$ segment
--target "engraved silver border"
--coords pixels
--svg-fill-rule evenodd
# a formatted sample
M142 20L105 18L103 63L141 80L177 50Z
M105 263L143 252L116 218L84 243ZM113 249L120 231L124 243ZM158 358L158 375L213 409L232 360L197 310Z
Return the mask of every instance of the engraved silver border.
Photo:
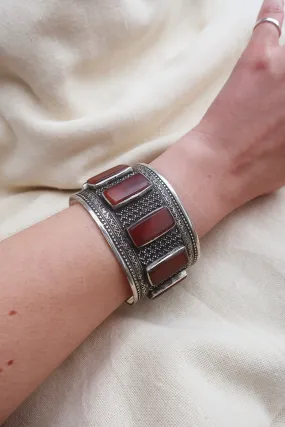
M98 217L89 205L81 197L75 194L69 197L69 202L70 206L76 203L80 203L87 211L98 226L100 230L106 239L110 247L114 253L117 259L121 265L126 275L133 293L133 296L126 301L130 304L133 304L137 302L139 298L138 297L138 293L132 276L124 260L121 256L119 252L114 244L112 239L105 227Z
M109 183L118 178L120 178L132 172L133 171L132 167L128 166L126 168L121 171L116 173L105 179L101 181L96 184L91 184L87 182L84 183L82 187L82 190L88 189L97 189Z
M149 287L145 275L145 271L134 246L131 243L127 237L126 230L122 226L122 225L114 211L109 209L102 199L101 194L99 195L93 190L88 189L78 192L76 195L85 201L98 217L109 234L113 242L121 256L124 260L135 284L138 296L138 300L147 295L149 291ZM131 303L130 298L127 302Z
M141 248L146 246L163 236L167 233L174 228L175 228L176 224L175 220L171 212L168 207L169 206L162 206L154 210L129 226L128 228L127 226L127 231L128 235L131 240L133 244L136 248ZM160 210L164 209L165 208L166 208L170 214L173 219L174 223L173 226L161 234L150 241L149 241L143 245L139 246L136 245L132 238L130 234L129 229L143 222L149 217L150 217Z
M134 172L140 172L146 176L160 192L168 207L174 217L176 224L180 231L188 253L192 266L197 261L200 255L200 244L198 235L193 224L183 206L176 192L166 179L151 167L143 163L139 163L133 167Z
M149 294L149 298L153 300L167 291L179 283L187 277L187 271L184 269L166 281L159 287L150 291Z
M131 196L114 206L106 197L104 193L108 190L103 191L102 196L106 202L112 209L116 210L126 205L130 202L134 201L142 196L146 194L151 190L153 186L151 182L145 177L149 183L149 186L138 193L135 194ZM136 175L136 174L129 177L130 178L131 178ZM116 184L114 185L119 185L120 183ZM126 181L128 179L127 177Z
M157 172L155 170L155 172L160 178L168 187L172 194L175 199L180 206L180 208L189 224L192 230L193 235L197 248L197 258L195 262L199 259L200 255L200 241L197 233L193 223L189 216L180 200L180 199L176 192L169 182L161 175Z
M150 275L151 272L157 267L162 264L166 262L175 256L183 252L186 254L188 261L187 265L183 268L186 268L189 263L189 259L187 251L185 247L186 246L180 246L167 253L165 256L158 259L150 264L146 267L146 271L149 282L151 286L155 286L159 287L163 282L162 282L158 285L154 285L151 280Z

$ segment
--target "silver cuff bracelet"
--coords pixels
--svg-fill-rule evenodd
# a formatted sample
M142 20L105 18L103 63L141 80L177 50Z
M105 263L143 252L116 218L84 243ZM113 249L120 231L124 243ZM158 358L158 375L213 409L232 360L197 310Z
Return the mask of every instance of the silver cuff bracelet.
M194 264L198 259L200 250L198 237L193 225L174 190L163 177L147 165L139 164L133 167L120 165L91 178L83 185L82 190L70 197L70 204L79 203L86 209L97 224L105 237L126 275L132 290L133 295L127 302L132 305L145 296L154 299L184 279L187 275L187 267Z

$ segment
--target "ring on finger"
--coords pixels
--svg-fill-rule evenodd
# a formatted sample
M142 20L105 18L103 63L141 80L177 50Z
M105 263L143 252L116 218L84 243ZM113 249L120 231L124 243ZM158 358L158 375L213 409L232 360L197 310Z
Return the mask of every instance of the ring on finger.
M281 26L278 20L274 18L269 17L265 17L257 21L255 25L253 30L254 30L261 24L266 23L270 23L274 25L277 29L279 33L279 38L282 34L282 31Z

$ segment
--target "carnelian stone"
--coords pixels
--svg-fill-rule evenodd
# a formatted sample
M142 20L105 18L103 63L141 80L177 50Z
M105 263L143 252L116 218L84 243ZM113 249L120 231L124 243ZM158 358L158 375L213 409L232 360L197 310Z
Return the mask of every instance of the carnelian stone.
M145 245L158 238L174 227L175 223L173 218L171 214L167 208L163 207L149 215L137 223L128 228L129 235L136 247L141 247Z
M109 188L103 192L105 198L113 207L117 207L119 205L123 202L125 202L129 199L134 197L142 192L147 189L151 187L151 183L149 181L144 175L140 174L135 174L126 179L119 183Z
M129 166L127 165L118 165L105 171L94 176L87 180L87 183L93 185L95 185L107 179L112 177L112 176L117 174L117 173L121 172L125 169L129 168Z
M188 257L185 249L183 252L179 252L170 258L163 261L149 271L148 272L149 277L153 285L157 286L172 276L179 271L187 267L188 261Z

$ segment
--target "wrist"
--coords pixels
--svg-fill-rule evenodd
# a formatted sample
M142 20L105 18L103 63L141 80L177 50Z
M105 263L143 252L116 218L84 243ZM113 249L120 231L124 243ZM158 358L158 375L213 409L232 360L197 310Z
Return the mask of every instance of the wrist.
M175 189L191 218L200 237L205 234L227 215L238 207L243 204L241 197L241 184L237 178L231 172L230 160L226 158L226 155L213 149L213 141L193 130L186 135L177 143L172 146L150 164L166 178Z

